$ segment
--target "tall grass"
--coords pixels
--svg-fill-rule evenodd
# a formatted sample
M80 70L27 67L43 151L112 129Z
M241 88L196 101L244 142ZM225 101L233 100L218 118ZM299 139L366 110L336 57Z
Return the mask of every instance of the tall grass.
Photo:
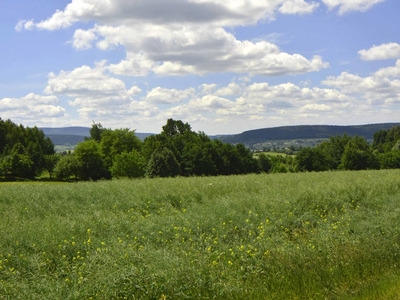
M120 180L91 183L51 184L0 184L0 299L281 299L396 299L400 294L397 277L400 273L400 170L383 171L339 172L166 179Z

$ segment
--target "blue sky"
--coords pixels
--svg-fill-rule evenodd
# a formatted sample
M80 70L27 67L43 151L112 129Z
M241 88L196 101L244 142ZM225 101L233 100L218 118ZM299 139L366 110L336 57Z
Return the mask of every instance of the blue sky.
M246 130L287 125L314 124L346 125L391 122L399 122L400 102L400 1L396 0L155 0L19 0L2 0L0 6L0 117L23 125L40 127L91 126L93 121L99 122L105 127L135 129L139 132L159 132L168 118L180 119L191 124L194 130L214 134L240 133Z

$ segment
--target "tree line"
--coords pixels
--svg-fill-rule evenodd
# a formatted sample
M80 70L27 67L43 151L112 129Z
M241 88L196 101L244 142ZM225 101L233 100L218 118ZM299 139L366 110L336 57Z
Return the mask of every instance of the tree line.
M16 178L25 178L32 179L36 176L38 176L45 170L49 168L49 164L55 163L55 153L54 146L51 140L45 136L43 132L36 127L31 128L20 125L19 126L9 120L4 121L0 117L0 176L8 180L12 180Z
M83 142L79 143L72 154L61 157L52 172L55 178L62 180L73 178L84 180L92 180L125 177L134 178L151 177L202 176L244 174L259 172L258 160L253 157L252 152L242 144L232 145L223 143L218 140L211 140L204 132L194 132L189 124L178 120L169 119L160 134L149 136L143 142L135 136L135 132L126 128L113 130L105 128L99 123L94 123L90 131L90 137Z
M316 171L339 170L355 170L378 169L389 169L400 168L400 126L395 126L388 130L380 130L374 134L371 146L364 137L344 135L332 136L326 141L319 144L314 148L305 148L300 150L296 156L298 171Z
M22 178L33 179L47 169L51 178L59 180L94 180L126 177L130 178L151 177L203 176L232 175L254 173L271 173L340 170L352 170L400 168L400 125L387 130L380 130L374 134L373 143L369 144L365 138L358 136L341 135L333 136L313 148L304 148L298 151L295 156L271 155L264 153L256 155L240 143L235 145L211 139L203 132L194 132L190 125L179 120L168 119L160 134L150 136L142 141L135 135L135 131L127 128L114 130L104 127L99 123L93 123L90 132L90 136L76 146L74 151L65 155L56 154L53 143L36 127L30 128L15 124L9 120L5 121L0 119L0 176L6 180Z

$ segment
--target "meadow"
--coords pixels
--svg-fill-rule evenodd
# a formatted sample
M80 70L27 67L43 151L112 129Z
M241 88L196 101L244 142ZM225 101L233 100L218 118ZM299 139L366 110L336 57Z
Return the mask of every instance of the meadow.
M400 299L400 170L308 173L128 180L69 183L0 183L0 299Z

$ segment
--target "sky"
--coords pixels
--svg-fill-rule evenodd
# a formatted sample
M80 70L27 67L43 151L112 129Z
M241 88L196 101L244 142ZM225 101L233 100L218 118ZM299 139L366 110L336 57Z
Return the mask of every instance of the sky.
M168 118L188 122L194 131L202 131L208 134L234 134L253 129L292 125L354 125L400 121L400 0L119 0L0 0L0 118L31 127L91 126L93 122L100 123L107 128L127 128L141 132L160 133Z

